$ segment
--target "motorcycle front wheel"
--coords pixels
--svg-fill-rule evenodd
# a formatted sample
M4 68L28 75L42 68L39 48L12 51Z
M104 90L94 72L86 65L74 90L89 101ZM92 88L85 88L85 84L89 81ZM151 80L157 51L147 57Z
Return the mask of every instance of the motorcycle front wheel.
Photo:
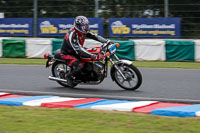
M123 74L126 78L125 80L116 68L114 72L114 77L117 84L124 89L129 90L135 90L139 88L142 83L142 76L140 72L135 66L131 64L132 65L124 64L118 64L118 67Z
M67 75L70 71L69 66L68 67L65 63L57 61L52 65L52 75L55 77L62 79L67 80ZM68 82L57 81L56 82L64 87L68 87L70 86L66 83ZM74 84L73 88L74 87L78 84Z

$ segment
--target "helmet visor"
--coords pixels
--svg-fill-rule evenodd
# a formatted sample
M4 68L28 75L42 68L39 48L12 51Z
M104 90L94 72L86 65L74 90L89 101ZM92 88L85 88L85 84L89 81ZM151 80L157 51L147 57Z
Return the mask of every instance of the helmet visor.
M85 24L81 26L81 30L86 33L88 33L90 31L89 24Z

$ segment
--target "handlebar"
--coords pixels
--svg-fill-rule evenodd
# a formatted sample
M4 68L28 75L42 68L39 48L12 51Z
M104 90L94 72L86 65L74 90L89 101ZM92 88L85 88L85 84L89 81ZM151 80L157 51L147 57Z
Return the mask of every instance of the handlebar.
M110 43L110 41L105 42L107 43L103 43L102 47L101 45L101 50L104 51L106 47L107 49Z

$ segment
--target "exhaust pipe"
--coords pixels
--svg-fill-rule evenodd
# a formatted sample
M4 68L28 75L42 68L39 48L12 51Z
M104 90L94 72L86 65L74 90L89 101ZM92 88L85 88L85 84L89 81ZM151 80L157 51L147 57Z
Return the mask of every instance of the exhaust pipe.
M66 82L67 82L67 80L58 78L57 77L49 76L48 78L51 80L55 81Z

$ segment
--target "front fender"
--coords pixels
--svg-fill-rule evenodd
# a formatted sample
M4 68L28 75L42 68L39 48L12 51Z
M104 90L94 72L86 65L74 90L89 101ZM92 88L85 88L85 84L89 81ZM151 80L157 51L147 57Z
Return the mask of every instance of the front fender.
M118 65L123 64L132 65L132 62L128 60L120 60L118 61L111 67L110 74L113 81L115 81L115 78L114 73L116 69L114 65Z
M131 65L133 63L131 61L127 60L121 60L116 63L120 64L119 63Z

